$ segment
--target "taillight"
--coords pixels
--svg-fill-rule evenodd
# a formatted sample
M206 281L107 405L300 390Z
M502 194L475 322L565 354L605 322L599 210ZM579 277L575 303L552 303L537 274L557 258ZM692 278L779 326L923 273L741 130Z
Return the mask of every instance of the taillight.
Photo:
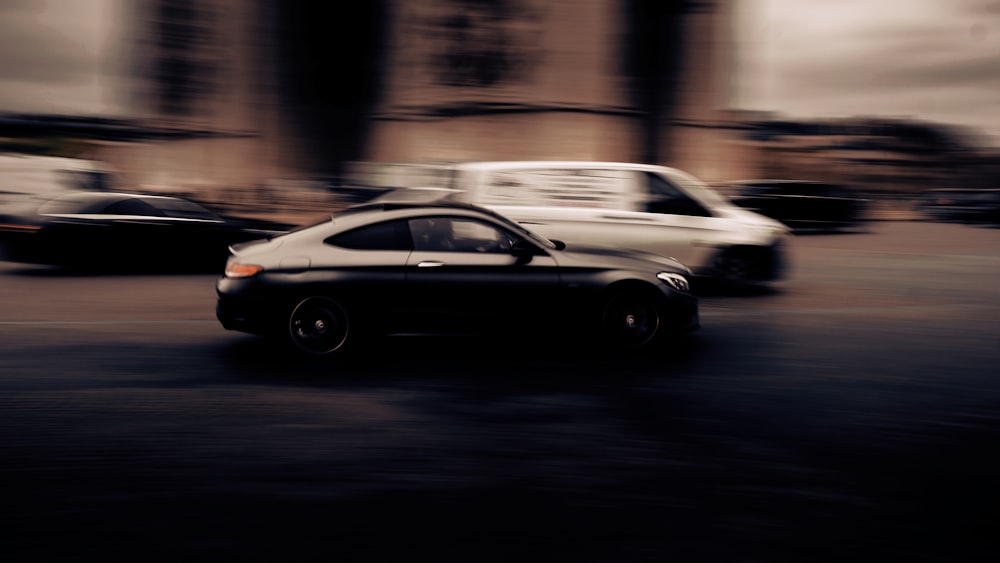
M235 262L229 262L226 266L224 274L226 278L242 278L251 277L263 271L263 266L252 264L246 264Z
M0 231L15 232L34 232L40 230L41 227L38 225L26 224L8 224L0 224Z

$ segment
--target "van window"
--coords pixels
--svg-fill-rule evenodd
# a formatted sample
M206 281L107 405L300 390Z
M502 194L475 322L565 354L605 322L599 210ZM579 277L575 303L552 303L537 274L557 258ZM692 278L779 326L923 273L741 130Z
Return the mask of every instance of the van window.
M648 189L645 210L652 213L694 216L711 216L710 212L701 204L659 175L647 172L645 174Z
M480 204L488 206L525 206L601 208L606 209L623 209L629 189L630 172L625 170L593 169L535 169L499 171L488 174L485 180Z
M707 208L712 208L729 207L730 205L727 199L711 188L701 180L687 173L676 169L666 168L659 174L670 183L678 187Z

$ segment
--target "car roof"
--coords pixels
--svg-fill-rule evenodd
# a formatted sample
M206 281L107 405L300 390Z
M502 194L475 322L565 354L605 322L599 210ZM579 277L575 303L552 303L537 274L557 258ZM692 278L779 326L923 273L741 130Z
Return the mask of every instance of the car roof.
M655 171L673 168L667 166L651 164L608 161L541 160L539 161L481 161L465 162L452 165L453 169L490 171L495 170L524 170L544 168L577 169L600 168L610 169Z
M337 214L344 214L372 212L384 212L409 210L433 212L446 211L453 211L468 212L491 216L498 216L497 212L472 204L455 201L423 201L418 199L414 201L391 201L364 203L347 208Z
M446 202L434 203L420 202L416 203L400 202L382 202L378 203L363 203L332 213L328 221L321 221L317 225L332 223L363 224L367 221L366 217L373 215L388 215L390 219L400 219L413 218L428 214L442 214L459 215L471 217L487 217L516 229L523 230L516 222L493 210L464 202Z
M285 233L282 237L305 235L316 228L333 227L339 230L347 230L370 223L375 216L375 221L418 218L423 215L436 213L474 217L487 217L518 231L525 231L524 227L494 211L474 205L460 202L427 203L423 202L412 203L408 202L384 202L372 203L368 202L355 205L335 211L327 218L310 224L304 225ZM537 239L538 234L530 233Z
M82 190L64 193L49 199L39 207L38 212L45 215L58 214L81 214L100 213L110 206L127 201L134 201L163 213L168 217L218 220L218 216L210 210L192 201L177 197L138 193L91 191Z
M727 182L726 183L733 185L770 185L789 184L830 185L832 183L823 181L813 180L783 179L751 179L747 180L738 180Z
M137 193L94 191L81 191L63 193L51 199L69 200L81 202L95 202L106 201L111 202L129 199L158 200L182 200L176 197Z

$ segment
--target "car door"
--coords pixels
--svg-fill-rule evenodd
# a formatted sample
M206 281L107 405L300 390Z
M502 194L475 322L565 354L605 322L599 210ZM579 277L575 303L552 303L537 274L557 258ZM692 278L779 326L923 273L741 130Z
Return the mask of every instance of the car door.
M108 205L101 212L113 236L107 248L118 254L119 259L126 263L153 260L175 260L174 247L171 243L171 238L178 236L171 221L158 210L147 203L137 198L128 198Z
M83 205L73 213L58 213L49 216L51 220L48 229L53 242L58 241L59 254L65 257L67 262L77 265L96 266L130 267L142 252L157 253L162 248L149 244L164 227L157 222L158 218L151 216L151 209L140 201L130 198L88 205Z
M674 258L690 266L704 263L708 254L723 241L728 242L733 223L727 218L716 216L708 205L691 196L677 183L659 174L648 171L636 171L634 182L628 184L632 192L627 209L605 213L605 219L615 224L614 242L621 247L646 251Z
M407 262L406 275L407 312L427 330L445 333L461 333L523 328L530 329L555 321L550 315L557 314L559 274L557 262L542 249L495 223L471 217L439 215L410 219L410 230L415 244ZM513 251L514 244L531 244L535 252L529 256Z

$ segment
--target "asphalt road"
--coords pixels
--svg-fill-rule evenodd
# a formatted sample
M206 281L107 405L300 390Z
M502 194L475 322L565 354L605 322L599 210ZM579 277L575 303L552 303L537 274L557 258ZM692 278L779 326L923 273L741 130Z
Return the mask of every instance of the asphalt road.
M703 294L702 330L659 357L603 360L578 350L527 346L517 338L486 342L410 338L386 341L371 358L346 365L293 360L258 338L225 331L214 320L214 276L78 276L0 262L0 561L567 561L571 562L996 561L1000 544L1000 288L1000 229L913 222L880 222L861 234L798 236L793 247L791 278L773 291L750 295Z

